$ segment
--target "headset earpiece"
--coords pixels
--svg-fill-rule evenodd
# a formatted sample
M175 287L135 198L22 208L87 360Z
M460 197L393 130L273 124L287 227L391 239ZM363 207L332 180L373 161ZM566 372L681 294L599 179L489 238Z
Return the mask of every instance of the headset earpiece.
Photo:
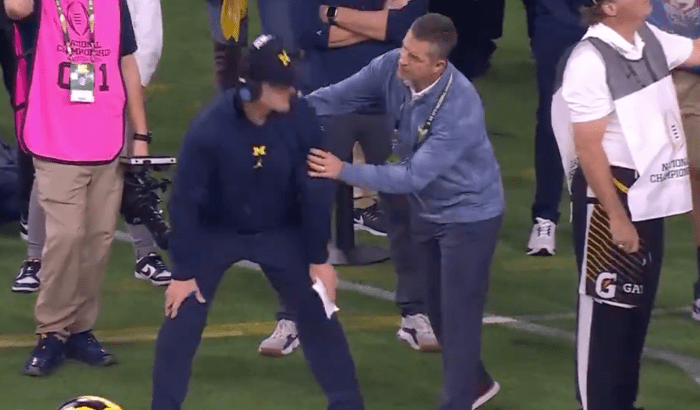
M255 101L260 97L261 92L261 88L258 82L248 79L242 79L241 77L240 82L238 89L238 94L241 101L246 101L250 102Z

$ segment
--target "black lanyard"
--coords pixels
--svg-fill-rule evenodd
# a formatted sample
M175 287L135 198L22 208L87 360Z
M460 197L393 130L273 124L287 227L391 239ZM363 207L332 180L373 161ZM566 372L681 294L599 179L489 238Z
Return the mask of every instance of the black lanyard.
M64 14L59 0L55 0L55 2L57 9L64 40L69 58L70 60L73 56L70 44L70 38L68 33L67 20ZM94 4L94 0L88 0L88 23L90 31L90 35L91 51L90 55L92 60L94 59L95 45L95 23Z
M451 73L449 80L438 99L438 100L427 121L419 128L418 133L418 138L417 143L420 144L426 139L435 118L444 101L452 83L453 77Z

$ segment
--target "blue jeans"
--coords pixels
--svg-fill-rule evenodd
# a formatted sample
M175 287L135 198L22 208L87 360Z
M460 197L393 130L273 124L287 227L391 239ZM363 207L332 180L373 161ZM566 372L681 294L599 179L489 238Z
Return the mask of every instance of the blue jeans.
M490 268L503 215L486 220L468 223L448 223L444 224L429 222L413 215L412 225L418 245L418 266L426 274L427 302L428 313L435 333L442 347L443 373L443 395L440 410L459 410L470 409L477 397L477 387L483 376L483 367L480 360L481 348L481 326L488 289Z

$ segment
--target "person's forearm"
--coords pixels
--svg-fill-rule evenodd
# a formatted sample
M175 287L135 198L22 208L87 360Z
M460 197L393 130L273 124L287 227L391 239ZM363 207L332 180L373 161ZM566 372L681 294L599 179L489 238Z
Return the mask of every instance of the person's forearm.
M127 101L127 114L132 127L135 133L144 134L148 132L144 101L143 90L140 79L139 70L133 55L129 55L122 57L122 74L126 85Z
M13 20L20 20L25 18L33 12L34 4L33 0L4 0L4 4L5 10L9 18Z
M387 23L389 10L385 9L377 11L360 11L343 7L339 7L337 13L335 21L338 26L375 40L382 41L386 40Z
M330 26L328 46L330 48L336 48L345 47L360 43L369 40L369 38L361 34L357 33L335 26Z
M618 195L617 190L613 182L613 177L608 159L601 144L590 144L586 146L578 149L579 163L581 167L587 183L610 218L628 218L627 213Z

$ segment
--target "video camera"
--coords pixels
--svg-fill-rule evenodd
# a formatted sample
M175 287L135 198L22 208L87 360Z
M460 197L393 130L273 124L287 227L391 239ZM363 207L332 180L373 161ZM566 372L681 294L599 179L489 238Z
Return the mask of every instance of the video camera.
M162 201L157 191L165 192L172 181L166 178L158 179L151 175L151 171L160 172L166 171L177 162L175 158L167 156L132 156L128 157L121 157L120 161L125 167L123 192L120 212L128 224L135 225L144 224L151 233L158 247L164 250L168 250L168 243L170 227L163 217L159 205Z

